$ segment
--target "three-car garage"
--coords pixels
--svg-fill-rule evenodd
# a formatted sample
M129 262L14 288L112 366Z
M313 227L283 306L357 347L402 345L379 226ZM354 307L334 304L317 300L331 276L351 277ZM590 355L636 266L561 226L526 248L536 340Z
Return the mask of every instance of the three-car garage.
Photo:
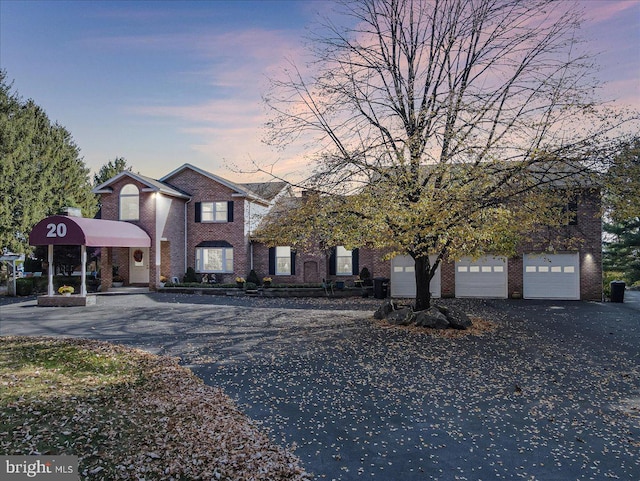
M553 253L524 253L521 257L509 259L503 256L484 256L476 259L465 257L446 267L449 273L446 280L442 280L442 265L438 270L431 283L431 295L438 298L444 292L456 297L505 299L518 293L526 299L580 300L580 256L578 252ZM416 295L414 262L410 256L395 256L391 262L391 296L410 298Z

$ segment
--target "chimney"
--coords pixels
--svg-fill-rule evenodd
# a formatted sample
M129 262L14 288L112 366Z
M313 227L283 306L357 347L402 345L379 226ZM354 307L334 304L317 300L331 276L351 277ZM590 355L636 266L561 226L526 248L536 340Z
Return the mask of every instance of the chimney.
M77 207L68 207L68 206L60 209L59 213L66 216L73 217L83 217L81 210L81 208Z

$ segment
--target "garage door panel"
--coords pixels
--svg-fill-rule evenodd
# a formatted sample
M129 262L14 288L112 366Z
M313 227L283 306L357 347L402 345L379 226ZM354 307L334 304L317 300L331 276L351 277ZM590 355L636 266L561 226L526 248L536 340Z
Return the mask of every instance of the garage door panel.
M524 264L523 283L523 296L527 299L557 299L576 300L580 299L579 257L578 253L550 254L525 254L523 260Z
M456 297L472 297L503 298L507 298L507 260L503 257L484 256L476 260L469 258L464 258L456 262L455 283L455 287Z
M415 298L416 294L415 269L415 262L411 256L395 256L391 262L391 296L403 298ZM441 273L439 266L430 284L430 289L432 297L440 297L441 293L440 284L440 277ZM432 257L431 262L435 262L435 257Z

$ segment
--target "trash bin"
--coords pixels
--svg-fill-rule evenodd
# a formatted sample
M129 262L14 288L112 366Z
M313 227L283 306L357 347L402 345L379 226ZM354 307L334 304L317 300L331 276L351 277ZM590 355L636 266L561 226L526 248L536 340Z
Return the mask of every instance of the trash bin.
M384 299L387 297L388 293L389 279L382 277L378 277L373 279L374 285L374 297L378 299Z
M612 281L610 284L610 292L611 302L624 303L624 294L626 285L624 281Z

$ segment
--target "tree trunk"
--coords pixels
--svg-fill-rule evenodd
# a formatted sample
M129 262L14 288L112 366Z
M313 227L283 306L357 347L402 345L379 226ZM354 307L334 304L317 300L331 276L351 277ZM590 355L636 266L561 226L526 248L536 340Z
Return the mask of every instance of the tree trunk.
M415 265L416 292L415 307L415 311L427 310L430 306L431 297L430 290L430 270L431 272L430 261L428 255L414 257Z

